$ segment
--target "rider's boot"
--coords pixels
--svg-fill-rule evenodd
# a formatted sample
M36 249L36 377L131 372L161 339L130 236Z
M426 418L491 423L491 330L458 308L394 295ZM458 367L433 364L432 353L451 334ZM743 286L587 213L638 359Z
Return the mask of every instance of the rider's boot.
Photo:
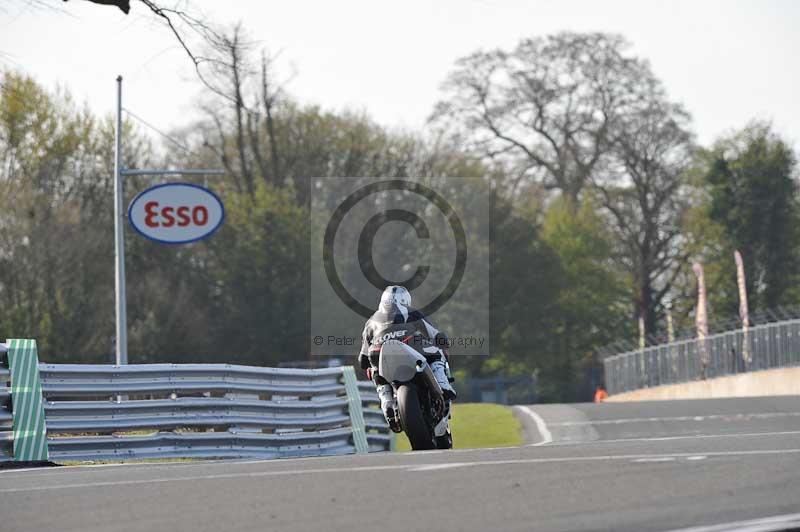
M443 361L436 361L431 364L431 366L434 376L441 388L444 395L445 400L450 401L456 398L456 393L451 384L447 369L447 364Z
M397 403L392 386L389 384L386 384L377 386L377 392L380 399L381 409L391 430L397 433L402 431L399 423L398 416Z

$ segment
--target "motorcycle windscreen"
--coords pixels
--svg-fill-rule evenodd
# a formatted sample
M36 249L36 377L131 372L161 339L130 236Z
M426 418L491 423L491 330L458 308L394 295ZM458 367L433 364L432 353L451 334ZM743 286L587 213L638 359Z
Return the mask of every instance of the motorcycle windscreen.
M382 377L388 381L408 382L413 379L417 373L419 368L423 367L426 362L425 358L412 348L405 344L395 340L389 340L382 345L379 366L379 372Z

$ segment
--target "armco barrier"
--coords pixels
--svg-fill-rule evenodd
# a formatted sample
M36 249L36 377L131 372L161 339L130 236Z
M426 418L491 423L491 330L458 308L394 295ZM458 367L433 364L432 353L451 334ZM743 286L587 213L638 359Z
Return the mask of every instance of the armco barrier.
M13 456L13 443L12 422L13 418L12 414L10 381L10 373L8 369L7 356L7 345L0 343L0 462L12 460Z
M103 365L39 364L50 460L56 461L73 460L168 458L218 458L235 457L268 458L314 456L390 450L391 436L379 407L379 401L371 382L357 382L352 368L298 369L267 368L218 364L162 364L115 366Z

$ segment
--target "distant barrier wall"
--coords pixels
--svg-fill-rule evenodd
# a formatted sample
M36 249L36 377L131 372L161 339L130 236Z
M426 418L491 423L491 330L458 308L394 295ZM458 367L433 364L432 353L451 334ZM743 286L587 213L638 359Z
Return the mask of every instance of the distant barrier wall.
M706 380L639 389L610 396L607 400L613 402L661 400L686 399L704 399L717 398L800 395L800 368L779 368L775 369L733 375Z
M746 331L736 330L710 336L702 340L694 339L649 347L604 358L605 379L608 392L612 395L643 389L696 381L708 381L728 376L800 365L800 319L755 326Z

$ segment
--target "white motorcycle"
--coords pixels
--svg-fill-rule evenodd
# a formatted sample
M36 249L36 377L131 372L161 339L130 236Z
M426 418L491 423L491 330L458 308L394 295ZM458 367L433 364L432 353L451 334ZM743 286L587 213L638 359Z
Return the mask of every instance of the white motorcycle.
M396 413L398 417L397 422L408 437L413 450L438 449L452 449L452 437L449 426L451 402L445 399L441 388L435 378L431 368L424 356L407 344L396 340L389 340L381 344L378 371L379 375L392 385L398 405ZM437 346L431 346L424 349L438 350Z

